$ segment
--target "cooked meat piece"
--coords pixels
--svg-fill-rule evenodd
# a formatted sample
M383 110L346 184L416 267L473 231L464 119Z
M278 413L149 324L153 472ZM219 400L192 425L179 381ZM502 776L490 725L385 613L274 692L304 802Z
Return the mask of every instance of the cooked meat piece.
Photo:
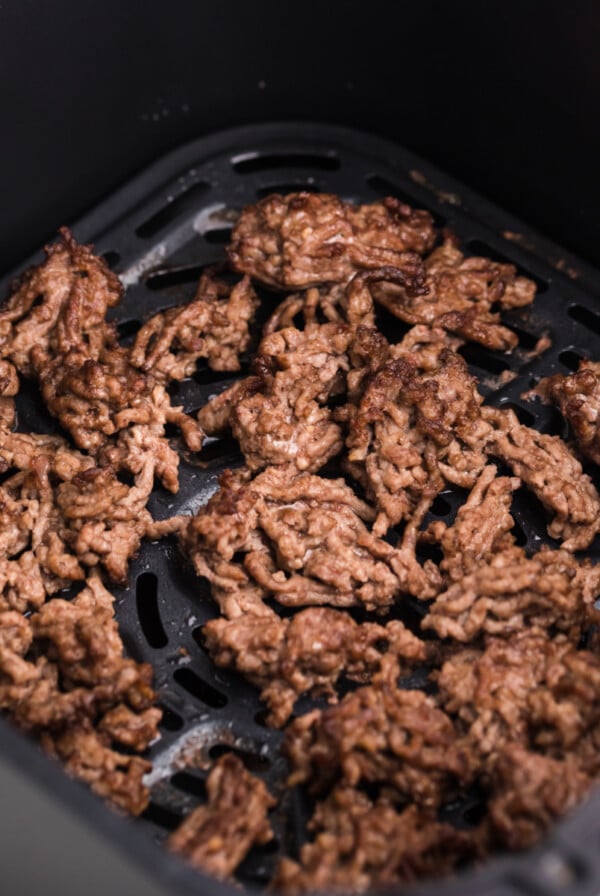
M0 353L14 364L20 372L37 377L43 397L49 410L72 436L77 446L99 457L106 452L111 463L136 474L144 464L140 456L150 454L155 460L155 472L167 488L177 490L178 456L170 447L164 433L167 422L180 427L188 447L197 451L201 446L201 435L195 422L184 414L182 408L172 408L168 392L150 375L145 375L131 365L128 350L118 345L114 327L105 322L105 311L120 300L122 289L119 281L88 247L79 246L67 231L63 231L62 241L48 248L46 262L26 275L20 288L9 300L7 309L0 313Z
M232 288L215 277L210 270L201 276L195 298L186 304L160 312L148 320L137 334L130 356L132 365L146 372L151 372L157 381L163 383L173 380L183 380L194 372L199 359L206 358L210 369L221 371L235 371L240 369L239 356L248 346L250 341L249 324L258 306L258 299L248 277L244 278Z
M228 252L230 261L235 270L247 274L276 289L305 288L322 284L344 282L359 270L413 262L409 252L424 253L432 247L435 237L432 219L428 212L415 210L391 197L369 205L353 206L332 195L301 192L284 196L274 194L244 209L233 229Z
M364 606L369 610L390 606L403 590L429 581L429 594L440 584L431 565L421 568L407 548L398 550L370 533L364 523L373 517L371 508L357 497L343 480L330 480L306 474L292 475L289 469L272 467L249 482L247 471L229 473L222 478L221 488L190 522L182 537L184 551L191 557L197 572L211 581L212 593L226 617L233 618L248 610L264 615L267 610L259 597L272 597L285 606L327 604L337 607Z
M562 546L565 550L574 551L587 548L600 530L600 497L589 476L583 473L581 465L559 437L542 434L520 423L512 410L501 410L486 407L483 412L486 420L492 427L488 442L489 453L507 463L531 490L553 516L548 526L549 536L562 540Z
M600 362L581 361L577 372L567 375L558 374L542 380L534 391L545 399L556 404L571 427L577 446L584 455L595 463L600 465Z
M314 325L304 331L288 328L265 337L260 344L255 365L260 374L246 378L243 385L236 383L214 400L216 411L210 402L199 413L200 426L209 435L222 435L225 421L238 441L250 470L259 470L271 464L294 464L298 470L315 471L341 450L343 443L341 429L333 420L330 410L323 406L330 396L343 390L349 363L347 353L351 333L344 324Z
M369 381L351 424L347 442L350 469L377 504L378 515L373 531L382 535L389 527L409 518L421 498L428 496L432 499L442 488L444 480L466 487L472 487L485 463L484 445L489 427L480 418L481 397L463 359L449 350L443 350L439 357L439 368L430 372L420 370L418 360L410 355L388 362Z
M304 291L293 293L281 301L264 326L263 331L263 336L269 335L274 332L291 327L295 327L304 331L307 327L329 322L348 322L346 297L347 291L345 283L333 283L319 288L312 287ZM371 325L374 325L373 304L372 299L367 309Z
M463 343L461 339L440 327L424 325L416 325L411 327L399 343L391 346L390 355L392 360L404 357L414 361L423 371L430 372L438 371L441 365L441 356L444 350L457 351Z
M87 347L72 349L67 353L50 356L34 349L32 359L39 379L41 391L48 408L70 433L77 445L116 467L137 475L144 466L146 458L150 457L154 460L155 474L170 491L178 490L178 455L170 446L164 432L167 424L179 426L187 446L193 451L201 448L201 434L194 420L184 414L181 407L173 407L164 386L155 383L151 375L144 375L129 363L127 350L110 343L101 348L97 358L89 358Z
M376 288L374 298L394 315L411 324L424 324L444 328L468 341L475 341L491 349L512 350L518 343L517 335L501 324L499 315L492 310L497 307L503 310L529 305L534 300L536 289L534 282L517 274L514 265L498 263L486 258L474 257L466 258L458 248L454 236L446 236L443 245L433 251L425 261L427 293L418 295L409 293L401 284L385 283Z
M482 757L495 756L510 741L529 743L529 698L545 681L549 670L573 649L564 636L553 639L539 629L524 629L516 632L510 639L488 638L484 650L473 648L463 649L444 663L437 677L440 701L446 711L458 719L459 730L467 735Z
M131 756L112 749L108 735L93 728L89 721L82 722L58 734L44 733L41 740L43 748L51 755L61 760L67 772L90 786L95 793L111 802L114 806L134 815L140 815L147 806L150 798L149 791L143 781L144 776L151 770L151 763L139 756Z
M334 685L342 673L347 679L363 682L380 667L382 656L388 652L408 667L426 662L428 655L427 644L412 634L400 621L391 621L386 626L370 623L357 624L348 614L326 608L312 608L299 612L291 619L282 619L276 616L271 619L246 615L230 620L221 618L210 621L202 628L209 653L218 666L234 668L261 689L261 697L271 710L267 723L280 728L292 713L296 699L302 694L325 695L333 702L336 698Z
M539 626L544 629L552 626L568 635L576 644L582 631L590 625L595 615L593 601L600 593L600 566L592 567L589 561L578 562L568 551L545 548L528 559L521 548L513 547L504 550L479 565L460 579L452 583L445 592L439 594L422 624L425 629L434 629L441 638L451 637L461 642L471 641L484 632L505 637L512 635L524 626Z
M397 883L410 883L420 878L442 876L467 859L475 857L479 853L474 835L437 821L435 813L413 805L399 812L383 797L372 803L364 793L346 786L339 786L318 806L309 827L315 834L315 839L301 848L299 864L288 858L281 859L274 882L274 887L290 894L306 892L329 892L358 893L376 887Z
M435 705L434 701L419 690L406 690L397 686L399 670L396 658L391 655L382 659L381 668L370 683L345 696L338 705L322 710L315 710L294 720L287 729L283 749L291 767L290 786L306 782L312 792L322 792L340 779L352 787L362 782L379 783L403 798L410 798L423 807L434 808L472 778L475 759L466 741L459 738L449 717Z
M573 809L591 790L593 782L581 769L576 759L569 755L563 760L557 760L535 753L529 752L518 744L509 744L503 751L496 762L492 776L492 795L488 804L489 834L495 843L508 850L532 848L557 820Z
M199 806L188 815L168 840L169 848L186 858L191 864L205 872L221 879L229 878L254 845L265 845L272 839L273 835L266 813L277 803L269 793L263 781L250 774L239 759L231 752L219 758L215 763L207 779L208 804Z
M0 613L0 707L8 712L17 725L40 735L44 748L64 761L69 772L90 784L95 791L111 800L114 804L137 814L145 808L149 796L141 778L150 768L150 764L138 757L123 755L111 747L112 741L140 753L157 737L161 712L153 707L154 695L151 685L152 667L125 658L113 611L113 598L93 575L74 600L53 599L28 619L14 611Z
M488 557L512 547L515 541L510 531L515 523L510 513L512 494L521 484L517 477L497 477L497 467L491 464L485 467L465 503L459 507L453 524L449 527L441 521L436 521L429 526L423 540L440 542L444 555L440 568L453 581L458 581Z
M78 244L67 228L61 228L59 241L46 247L46 260L41 265L32 268L24 274L6 305L0 312L0 355L11 361L20 372L27 376L32 376L31 351L35 346L44 353L48 352L52 334L61 320L62 337L68 340L70 319L73 315L82 323L90 345L94 343L97 331L102 335L106 310L118 303L122 294L122 286L117 276L111 272L103 260L93 254L90 247Z
M50 594L74 580L85 578L84 568L102 564L114 581L125 582L128 560L138 550L142 537L155 526L145 506L153 486L153 466L150 459L132 487L120 482L112 469L93 466L93 460L69 448L60 437L27 435L0 430L0 467L17 471L0 485L0 557L0 576L6 579L0 604L25 611L25 600L32 606L40 606L45 592Z
M19 390L19 380L15 367L8 361L4 360L0 360L0 429L11 429L15 423L15 405L14 398L17 394Z
M509 640L490 638L483 652L473 649L460 652L445 663L437 678L440 700L446 711L456 717L459 729L473 745L479 755L485 759L489 771L507 743L518 742L525 748L562 760L575 757L581 769L593 778L600 774L600 709L596 698L600 684L600 658L589 651L576 649L564 636L551 638L541 630L524 630L517 633Z

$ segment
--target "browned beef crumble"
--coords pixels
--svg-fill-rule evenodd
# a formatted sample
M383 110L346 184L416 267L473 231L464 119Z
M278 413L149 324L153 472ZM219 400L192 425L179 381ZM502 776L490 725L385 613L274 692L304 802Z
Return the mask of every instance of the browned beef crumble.
M600 362L580 361L578 371L568 375L556 374L541 381L534 391L546 400L554 403L570 426L578 448L583 455L597 464L600 463Z
M276 802L262 781L248 772L238 757L228 752L215 762L206 781L208 803L193 810L170 836L168 842L169 848L200 869L221 879L229 878L254 845L264 845L272 839L273 835L266 813Z

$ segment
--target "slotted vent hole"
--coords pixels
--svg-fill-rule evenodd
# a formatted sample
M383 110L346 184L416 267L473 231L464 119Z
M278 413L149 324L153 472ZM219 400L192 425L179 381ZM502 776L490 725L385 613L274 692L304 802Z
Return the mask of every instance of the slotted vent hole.
M121 256L119 252L115 250L107 250L101 256L104 260L108 267L113 271L121 260Z
M438 494L432 503L430 510L432 514L438 517L445 517L451 512L452 506L446 498Z
M181 730L184 725L184 720L180 715L162 703L158 705L162 712L162 718L160 724L161 727L168 731L173 732Z
M437 227L441 227L445 225L447 219L439 213L421 201L416 199L409 193L395 183L378 175L373 174L367 177L367 185L382 197L391 196L416 209L422 209L430 213Z
M185 793L202 799L206 799L207 794L205 781L202 779L185 771L181 771L174 774L170 779L172 784L179 790Z
M575 373L578 369L580 363L583 359L579 353L572 349L567 349L560 352L558 356L560 363L570 371Z
M493 354L487 349L480 345L473 343L460 347L459 352L469 364L494 375L499 375L509 368L509 364L503 359Z
M303 181L299 182L281 184L267 185L258 188L256 192L257 197L260 199L275 193L284 195L301 191L304 192L317 193L321 192L320 188L313 183Z
M517 336L519 340L519 344L522 349L529 351L535 348L538 342L539 337L535 334L529 332L510 322L509 324L510 328Z
M268 758L257 753L248 751L237 747L233 747L223 744L216 744L210 748L209 753L210 758L215 760L230 752L235 754L243 763L248 770L252 772L264 772L268 770L270 766L270 762Z
M199 676L189 668L180 668L175 671L173 676L175 681L191 695L207 705L215 709L220 709L226 706L228 702L228 697L219 691Z
M117 326L118 337L121 342L135 336L140 329L142 325L140 320L134 319L120 322Z
M536 285L538 294L548 291L549 283L522 266L517 264L509 258L482 240L472 239L465 244L469 254L476 256L482 256L502 264L510 264L516 267L518 274L532 280Z
M161 620L158 602L158 578L153 572L144 572L136 579L136 603L138 615L143 634L150 647L157 649L164 647L169 642Z
M150 802L142 816L146 820L168 831L173 831L179 826L182 820L181 815L154 802Z
M151 238L181 217L197 208L199 199L211 188L207 182L199 181L189 187L171 200L167 200L163 207L149 217L138 226L135 231L136 235L143 238Z
M568 307L569 316L595 334L600 335L600 315L582 305L574 304Z
M236 172L242 174L248 174L276 169L295 168L306 168L327 171L334 171L340 169L340 161L338 157L332 154L302 153L293 153L278 153L268 154L254 153L232 158L231 163Z
M231 235L231 227L225 227L223 228L218 228L207 230L203 233L204 238L208 243L221 245L229 242Z
M161 269L153 272L148 275L145 281L146 286L153 291L158 291L185 284L197 284L205 266L196 264L194 265L185 265L174 267Z

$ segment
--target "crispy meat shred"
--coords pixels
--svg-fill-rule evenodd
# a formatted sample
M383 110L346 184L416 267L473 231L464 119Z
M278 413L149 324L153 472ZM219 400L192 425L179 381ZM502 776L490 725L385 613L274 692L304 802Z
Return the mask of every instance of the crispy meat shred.
M290 894L309 892L363 892L372 887L402 883L410 883L420 878L441 876L453 870L456 866L479 853L477 838L470 833L438 821L434 813L413 804L399 812L385 796L372 801L362 791L341 784L317 807L309 827L315 838L301 848L299 863L286 857L281 861L273 884Z
M334 686L341 675L352 681L364 682L380 668L384 656L393 654L408 670L427 661L428 655L427 644L411 633L399 620L393 620L384 625L366 622L358 625L347 613L323 607L311 607L297 613L292 619L268 618L246 614L232 619L219 618L208 622L203 629L207 649L218 666L234 668L261 689L261 697L270 709L269 723L280 728L291 715L297 697L306 693L327 696L332 702L337 699Z
M423 254L432 247L435 235L432 219L428 212L413 209L392 197L371 204L355 206L344 202L334 195L301 192L283 196L274 194L244 209L233 230L228 251L230 261L235 270L245 273L276 289L303 288L347 281L357 271L391 265L400 266L407 252Z
M557 406L572 430L577 446L581 453L596 464L600 464L600 362L582 360L577 371L569 375L557 374L542 380L533 391L547 401L552 402Z
M407 323L442 327L465 340L479 343L490 349L507 350L515 348L518 342L517 335L501 323L496 307L505 310L523 307L532 304L537 289L533 281L517 275L515 266L480 257L465 257L458 248L454 236L447 235L442 246L435 249L425 260L425 281L426 291L422 294L411 294L401 285L386 282L376 289L375 300Z
M221 879L229 878L254 845L264 845L274 837L266 813L276 802L269 793L263 781L248 772L239 758L232 753L226 753L215 762L206 781L208 803L193 810L170 836L168 842L169 848L206 873Z

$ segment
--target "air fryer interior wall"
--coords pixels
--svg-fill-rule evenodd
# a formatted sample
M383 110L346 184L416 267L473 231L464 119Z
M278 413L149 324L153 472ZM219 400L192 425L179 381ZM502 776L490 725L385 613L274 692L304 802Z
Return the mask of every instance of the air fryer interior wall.
M387 0L286 3L270 0L255 3L136 0L88 3L60 0L50 3L5 0L0 7L0 105L2 128L0 147L0 272L14 266L66 222L72 221L131 175L169 149L216 129L259 121L300 119L345 124L385 136L407 146L565 246L600 263L598 222L600 134L597 112L600 102L600 17L592 0L569 5L559 0L485 3Z

